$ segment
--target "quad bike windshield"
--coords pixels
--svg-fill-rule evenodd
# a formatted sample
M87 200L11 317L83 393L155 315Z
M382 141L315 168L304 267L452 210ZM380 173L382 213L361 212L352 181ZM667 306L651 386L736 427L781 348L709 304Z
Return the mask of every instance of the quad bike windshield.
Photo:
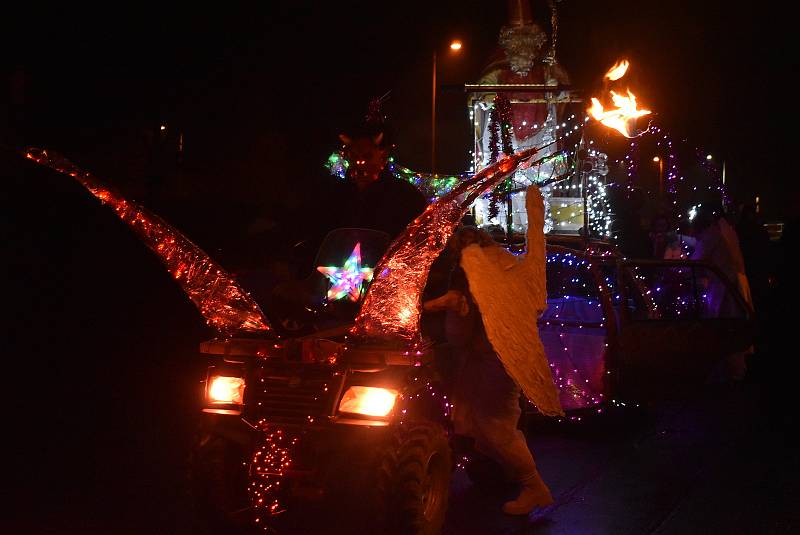
M345 228L332 231L323 240L308 274L305 278L276 286L267 308L267 313L284 336L299 336L351 325L360 309L367 289L373 278L373 270L388 246L390 238L386 233L369 229Z

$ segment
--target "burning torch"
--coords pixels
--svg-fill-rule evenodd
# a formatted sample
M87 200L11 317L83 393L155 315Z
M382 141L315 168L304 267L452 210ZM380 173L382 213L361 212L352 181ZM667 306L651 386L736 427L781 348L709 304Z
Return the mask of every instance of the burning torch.
M612 82L619 81L627 72L630 64L626 59L618 62L607 71L603 78L604 92L610 93L610 98L613 106L607 108L598 98L591 97L592 106L587 110L590 117L607 127L615 130L627 138L634 138L646 133L648 129L636 131L636 122L638 118L651 114L650 110L639 108L634 94L628 88L625 95L612 90L608 91L608 85ZM589 239L588 202L588 197L587 193L588 183L587 169L584 169L588 155L585 146L585 139L583 131L582 133L576 156L576 170L580 176L583 200L583 233L587 248Z

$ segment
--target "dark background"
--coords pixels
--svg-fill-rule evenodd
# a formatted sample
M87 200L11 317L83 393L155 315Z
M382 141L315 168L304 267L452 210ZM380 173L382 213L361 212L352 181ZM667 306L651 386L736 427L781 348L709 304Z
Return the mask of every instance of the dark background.
M8 57L4 67L6 144L43 146L58 150L141 198L176 187L196 198L263 204L270 200L291 211L304 210L303 197L320 173L323 160L339 144L335 135L364 116L368 99L392 91L385 109L395 125L399 161L414 169L429 169L431 56L434 48L440 51L439 76L442 85L475 81L493 48L507 13L503 2L456 2L338 3L254 2L217 6L134 3L118 6L42 7L8 19L3 48ZM622 56L633 62L629 83L675 139L684 139L725 161L734 197L741 202L760 194L766 216L780 220L789 211L786 188L795 189L782 144L793 114L785 99L793 63L788 52L788 16L770 3L737 7L729 2L639 2L627 0L598 3L565 0L559 3L558 57L577 87L591 90L607 67ZM467 168L471 138L463 92L453 91L439 95L439 171L461 172ZM547 3L534 1L534 13L541 25L549 31ZM181 170L173 168L178 134L185 136ZM465 45L458 57L446 53L451 38L460 38ZM315 215L289 218L297 225Z
M430 60L434 46L441 51L439 77L444 85L476 80L506 18L504 3L462 2L331 3L271 2L174 6L161 3L50 6L9 13L3 18L0 108L3 190L3 264L6 269L7 393L5 505L10 506L9 522L30 532L174 532L181 524L185 460L194 427L202 368L196 357L197 342L213 334L146 248L115 217L72 180L22 160L14 151L30 145L55 149L142 202L178 226L225 265L235 268L252 250L268 251L313 234L325 225L329 184L321 164L338 143L335 135L363 117L368 99L392 91L385 110L393 120L400 163L423 171L429 166ZM739 7L727 2L591 2L567 0L560 3L559 59L579 87L589 87L623 54L633 61L631 84L676 138L684 137L727 161L729 182L737 200L760 195L767 218L779 219L796 214L794 167L782 141L789 133L791 59L786 44L789 18L765 3ZM467 167L470 136L464 93L453 91L440 94L438 147L440 170L461 171ZM465 42L461 56L447 57L446 45L455 36ZM547 29L546 3L535 2L537 18ZM273 229L266 239L255 231L259 223ZM185 143L181 162L175 148L181 132Z

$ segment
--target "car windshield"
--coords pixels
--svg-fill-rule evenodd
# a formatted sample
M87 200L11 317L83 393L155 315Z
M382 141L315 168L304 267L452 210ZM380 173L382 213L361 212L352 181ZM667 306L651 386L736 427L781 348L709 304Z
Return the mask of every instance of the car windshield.
M389 236L385 233L372 230L346 228L333 231L326 236L321 245L314 262L312 278L316 280L315 295L321 303L331 304L338 301L360 302L372 278L373 269L388 246Z
M368 229L345 228L332 231L324 239L312 263L303 262L300 268L305 275L298 278L294 275L272 287L264 299L263 309L281 334L287 336L300 336L345 325L353 321L363 302L363 298L372 279L373 269L387 248L391 238L385 233Z
M361 306L364 295L372 280L374 268L388 246L390 239L386 233L365 229L346 228L334 230L325 237L316 256L310 276L305 282L310 295L317 318L316 324L317 328L326 328L334 325L353 321Z

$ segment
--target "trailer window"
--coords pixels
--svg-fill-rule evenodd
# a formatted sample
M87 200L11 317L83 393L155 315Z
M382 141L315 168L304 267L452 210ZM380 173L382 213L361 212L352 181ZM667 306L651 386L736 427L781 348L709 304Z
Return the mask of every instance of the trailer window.
M632 314L633 319L695 319L740 318L746 317L747 313L736 294L737 289L728 284L709 268L691 263L644 264L626 265L626 278L630 280L634 294L633 299L640 298L649 310L648 315Z
M651 306L648 300L644 298L646 294L641 278L637 276L635 269L627 268L623 269L623 276L620 278L617 264L602 264L600 268L601 275L610 295L611 304L618 320L624 307L632 319L648 319L651 315Z

